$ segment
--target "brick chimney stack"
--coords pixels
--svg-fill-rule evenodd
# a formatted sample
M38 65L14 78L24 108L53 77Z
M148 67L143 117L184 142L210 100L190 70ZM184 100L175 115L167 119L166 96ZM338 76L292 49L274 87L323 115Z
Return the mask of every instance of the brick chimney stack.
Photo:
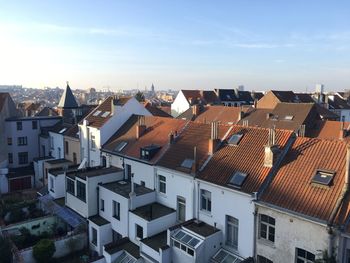
M144 133L146 129L145 121L145 117L143 116L139 116L138 121L138 125L136 127L136 139L139 139Z
M208 152L210 155L214 154L214 153L218 147L220 142L220 140L218 136L218 122L212 122L211 125L211 136L209 140Z
M265 149L264 166L266 167L270 167L270 169L273 165L275 160L276 155L275 157L275 128L271 128L269 129L268 138L268 142L266 146L265 144Z

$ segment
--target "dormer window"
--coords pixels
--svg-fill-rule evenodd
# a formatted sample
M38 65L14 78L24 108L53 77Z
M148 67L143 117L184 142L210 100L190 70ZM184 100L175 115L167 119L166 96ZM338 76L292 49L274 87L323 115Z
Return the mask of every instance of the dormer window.
M120 152L125 148L128 143L125 141L120 142L115 148L115 151Z
M243 136L243 134L237 133L235 134L234 134L229 138L228 143L231 146L237 146L242 138Z
M317 170L315 174L312 179L312 183L313 183L325 186L330 186L330 184L331 184L335 174L335 171L321 170Z
M231 177L228 184L235 187L240 188L241 188L248 175L247 173L239 172L241 171L236 171Z
M94 112L93 115L94 116L98 116L101 112L102 111L98 110Z
M293 120L294 116L290 115L286 115L284 118L284 120L290 121Z
M141 147L140 150L140 158L146 160L151 160L155 155L161 147L157 145L151 145L149 146Z

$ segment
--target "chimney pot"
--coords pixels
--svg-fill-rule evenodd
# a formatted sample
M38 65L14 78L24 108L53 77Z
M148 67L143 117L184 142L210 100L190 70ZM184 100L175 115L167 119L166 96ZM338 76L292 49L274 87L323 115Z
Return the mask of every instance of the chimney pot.
M197 117L198 116L200 111L199 110L199 105L193 105L192 108L192 114Z

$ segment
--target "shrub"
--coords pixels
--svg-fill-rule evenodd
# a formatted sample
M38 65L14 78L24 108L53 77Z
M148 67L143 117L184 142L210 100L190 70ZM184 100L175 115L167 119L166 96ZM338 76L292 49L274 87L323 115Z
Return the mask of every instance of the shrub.
M1 255L0 259L0 263L10 263L12 262L12 258L11 245L9 241L1 236L0 237L0 255Z
M44 263L52 261L52 257L54 254L56 250L55 245L53 241L49 239L41 239L33 248L33 255L36 260L40 263Z
M17 209L16 209L12 211L11 210L9 221L10 219L10 223L14 223L22 221L25 217L25 214L21 208Z

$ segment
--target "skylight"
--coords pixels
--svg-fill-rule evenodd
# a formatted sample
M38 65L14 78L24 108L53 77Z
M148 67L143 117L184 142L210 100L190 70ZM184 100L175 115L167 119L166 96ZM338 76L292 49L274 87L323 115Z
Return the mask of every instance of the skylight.
M331 183L335 174L335 172L333 171L317 170L316 173L312 179L312 183L320 184L322 185L329 186Z
M199 244L201 240L189 234L188 234L182 230L178 231L173 237L173 239L177 240L182 243L191 247L194 248Z
M98 116L101 112L102 111L98 110L94 112L93 115L94 116Z
M236 171L231 177L229 183L231 185L237 187L241 187L243 184L248 175L248 174L238 171Z
M284 118L284 120L289 120L289 121L293 120L294 116L290 115L286 115Z
M120 142L115 148L115 151L119 152L123 150L128 143L125 141Z
M67 129L68 128L64 128L60 130L59 133L60 134L66 131Z
M104 117L104 118L108 116L110 113L109 111L105 111L107 112L102 112L104 113L100 116L103 117Z
M191 169L194 161L193 159L186 159L181 163L181 167L189 169Z
M216 260L215 261L215 262L226 263L239 263L243 261L237 256L225 250L221 249L216 254L212 259Z
M234 134L229 138L228 143L230 145L238 145L243 136L243 134L236 133L238 134Z
M137 261L136 259L135 259L130 255L124 251L112 262L119 263L133 263Z

